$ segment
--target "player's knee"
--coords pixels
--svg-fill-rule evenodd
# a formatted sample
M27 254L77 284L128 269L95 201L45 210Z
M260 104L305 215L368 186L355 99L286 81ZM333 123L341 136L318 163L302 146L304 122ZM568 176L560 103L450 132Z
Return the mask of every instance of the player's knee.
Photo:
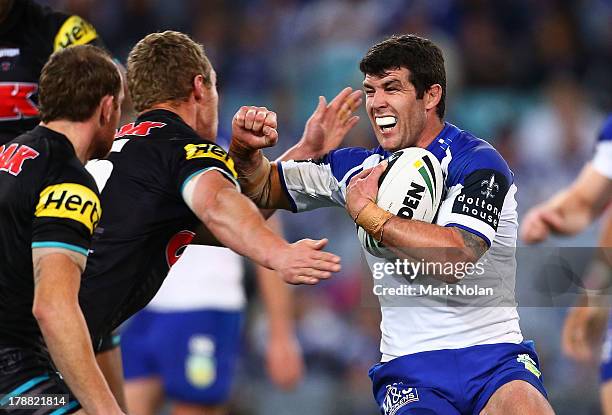
M547 400L536 388L527 382L520 380L515 380L505 384L496 391L480 414L481 415L554 415L554 412Z

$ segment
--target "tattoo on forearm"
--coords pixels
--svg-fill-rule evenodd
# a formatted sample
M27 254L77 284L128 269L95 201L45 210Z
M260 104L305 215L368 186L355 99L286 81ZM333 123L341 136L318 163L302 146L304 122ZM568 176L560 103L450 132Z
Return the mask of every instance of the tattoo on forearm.
M488 249L488 246L484 239L472 233L462 229L457 228L457 229L462 237L466 247L471 250L472 254L477 259L481 258Z

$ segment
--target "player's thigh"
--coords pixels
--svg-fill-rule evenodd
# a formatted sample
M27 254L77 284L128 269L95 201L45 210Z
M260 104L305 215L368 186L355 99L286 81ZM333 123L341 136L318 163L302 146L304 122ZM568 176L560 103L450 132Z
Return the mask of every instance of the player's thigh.
M600 390L600 394L602 407L602 411L604 415L612 415L612 380L607 380L601 384Z
M125 391L128 413L132 415L152 415L156 414L163 403L164 399L163 383L159 377L152 377L150 378L133 379L125 383Z
M505 384L496 390L480 413L480 415L543 415L554 414L554 411L542 393L529 383L522 380L514 380Z

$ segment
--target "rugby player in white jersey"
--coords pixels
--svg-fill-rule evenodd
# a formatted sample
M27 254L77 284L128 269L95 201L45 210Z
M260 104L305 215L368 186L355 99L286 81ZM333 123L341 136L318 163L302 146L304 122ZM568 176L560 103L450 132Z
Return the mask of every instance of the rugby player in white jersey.
M446 86L444 62L441 50L430 41L413 35L391 37L372 47L360 63L366 97L366 111L380 146L372 150L361 148L344 148L324 154L313 150L309 155L319 160L286 161L305 158L295 147L273 164L262 155L261 148L275 144L276 137L268 133L276 127L276 115L264 109L243 108L235 116L230 153L235 161L243 191L261 207L303 211L325 206L344 207L353 220L400 258L413 258L428 262L444 261L456 265L488 261L486 274L479 279L494 289L495 295L472 302L467 298L446 299L425 295L397 299L380 298L382 310L381 362L369 370L376 399L384 415L425 414L553 414L546 397L533 342L525 342L520 330L514 299L515 262L514 253L518 226L513 175L505 161L491 145L444 121ZM376 206L379 179L387 163L380 163L393 152L408 147L426 148L439 160L443 170L445 193L435 223L425 223L392 215ZM444 284L441 280L457 284L474 284L475 278L455 274L418 276L413 285ZM348 120L352 108L346 103L344 111Z
M573 235L579 233L604 213L612 201L612 114L607 119L599 135L594 157L582 170L577 179L568 187L529 211L521 227L521 238L527 243L533 244L546 240L551 234L564 235ZM601 375L601 401L605 415L612 415L612 320L608 316L609 304L605 296L589 296L584 293L577 306L569 310L562 336L564 353L578 361L588 361L593 359L594 352L601 339L606 320L608 320L608 331L602 354ZM602 288L610 286L612 262L610 251L612 244L612 212L608 212L600 238L601 249L590 268L590 272L585 281L585 288L590 289L597 294Z

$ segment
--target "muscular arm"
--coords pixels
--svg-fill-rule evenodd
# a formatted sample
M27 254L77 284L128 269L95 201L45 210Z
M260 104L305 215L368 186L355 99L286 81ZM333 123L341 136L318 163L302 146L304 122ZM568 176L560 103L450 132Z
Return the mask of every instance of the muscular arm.
M382 243L400 258L426 262L473 263L477 262L488 249L488 245L481 237L457 227L445 227L434 224L399 217L391 214L376 205L375 200L378 189L378 181L386 166L384 162L369 170L365 170L352 178L347 189L346 208L349 215L367 232ZM439 276L431 275L447 282L458 282L454 275L445 275Z
M121 412L96 362L85 320L78 302L78 294L82 271L85 264L85 256L67 250L52 248L33 248L33 260L35 279L33 314L37 320L52 359L68 385L88 414L120 414Z
M218 241L225 246L267 268L277 270L287 282L313 284L317 283L319 279L329 278L332 272L340 271L339 258L331 254L319 251L327 241L302 241L290 245L266 226L265 221L254 204L240 193L219 171L209 170L192 179L186 187L186 192L192 196L185 196L191 209L206 226Z
M580 174L570 187L560 192L547 201L537 206L529 211L523 223L521 230L521 237L528 243L540 242L546 239L550 232L565 235L572 235L581 231L585 228L601 214L607 205L612 199L612 180L602 175L589 163L582 170Z
M462 229L454 227L444 227L437 225L393 216L384 226L382 243L399 257L418 261L450 263L475 263L488 251L488 245L482 238ZM451 276L435 276L447 282L455 282L459 280Z

